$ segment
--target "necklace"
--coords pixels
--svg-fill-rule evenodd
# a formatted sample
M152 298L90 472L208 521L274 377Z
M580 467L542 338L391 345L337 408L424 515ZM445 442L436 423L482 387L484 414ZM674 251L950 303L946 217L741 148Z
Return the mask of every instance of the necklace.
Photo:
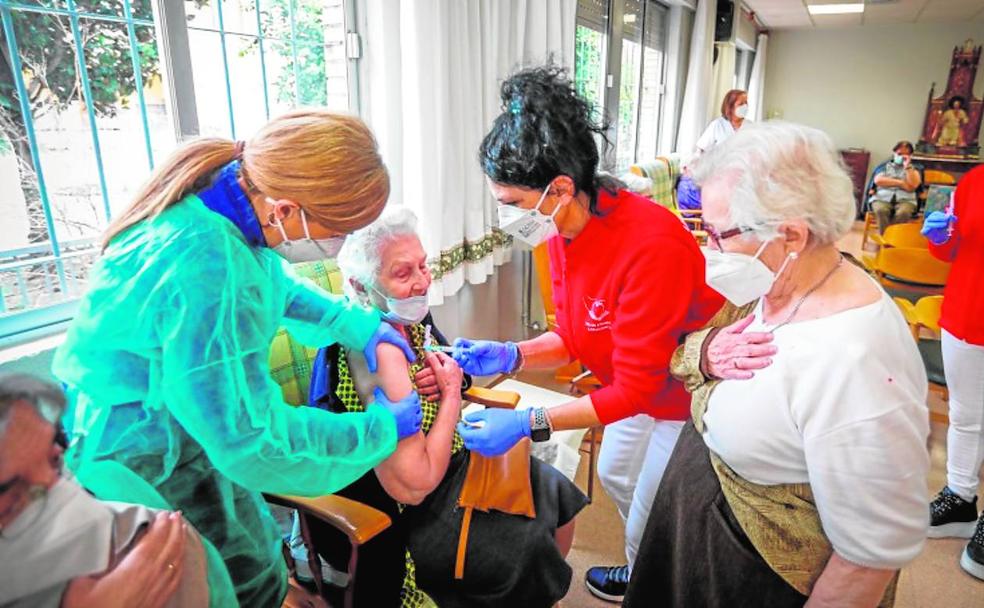
M780 323L771 329L772 332L790 323L798 312L800 308L807 298L825 284L830 278L842 265L844 259L841 255L837 262L829 272L819 281L804 294L795 304L789 315Z

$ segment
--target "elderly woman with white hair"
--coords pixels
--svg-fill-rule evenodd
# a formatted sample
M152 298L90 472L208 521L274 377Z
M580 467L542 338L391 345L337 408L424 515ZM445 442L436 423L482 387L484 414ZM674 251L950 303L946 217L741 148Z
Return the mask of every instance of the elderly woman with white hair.
M904 320L889 296L861 268L845 261L834 243L851 228L854 212L851 183L829 138L817 129L775 121L747 127L701 159L694 176L702 189L705 224L709 234L707 281L730 301L704 330L689 335L674 356L672 371L693 392L692 417L682 432L653 505L624 606L649 606L655 597L665 606L891 606L898 571L921 552L927 528L926 492L928 417L925 401L928 380ZM751 357L757 371L715 371L715 338L752 331L773 333L776 352L768 358Z
M467 519L458 501L471 463L475 460L455 430L462 404L462 372L454 360L442 353L424 349L428 334L442 344L448 343L432 324L426 297L432 280L425 252L415 231L416 219L408 209L387 212L374 223L348 237L337 258L349 295L375 309L405 337L419 357L410 365L398 349L380 346L378 373L370 373L363 354L334 345L319 352L311 382L310 405L339 413L363 411L381 392L393 399L419 392L424 413L421 431L400 441L394 454L339 493L389 513L394 525L359 549L359 577L355 579L357 604L367 606L525 606L551 606L566 594L573 573L564 560L573 539L574 517L587 503L586 497L555 468L525 455L517 473L510 467L511 480L531 494L535 515L476 509ZM343 570L348 562L348 543L340 534L325 526L315 527L315 547L332 568Z

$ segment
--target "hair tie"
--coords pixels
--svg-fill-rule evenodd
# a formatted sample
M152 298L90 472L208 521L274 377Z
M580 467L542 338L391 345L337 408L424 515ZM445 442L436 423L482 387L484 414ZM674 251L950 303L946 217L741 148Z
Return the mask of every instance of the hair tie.
M234 158L237 160L242 160L244 150L247 143L243 140L236 140L234 147Z
M513 99L509 105L509 112L513 115L517 115L521 113L522 107L522 102L518 99Z

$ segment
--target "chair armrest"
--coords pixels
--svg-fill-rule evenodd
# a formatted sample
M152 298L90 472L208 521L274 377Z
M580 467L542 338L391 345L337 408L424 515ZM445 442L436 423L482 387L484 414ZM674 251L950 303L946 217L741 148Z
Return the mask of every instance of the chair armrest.
M470 402L493 408L514 409L518 404L521 398L519 394L515 392L498 390L473 386L464 393L465 399Z
M327 495L314 498L264 493L264 498L269 503L297 510L327 523L345 534L354 546L363 545L389 527L392 523L390 517L381 511L359 502L338 495Z

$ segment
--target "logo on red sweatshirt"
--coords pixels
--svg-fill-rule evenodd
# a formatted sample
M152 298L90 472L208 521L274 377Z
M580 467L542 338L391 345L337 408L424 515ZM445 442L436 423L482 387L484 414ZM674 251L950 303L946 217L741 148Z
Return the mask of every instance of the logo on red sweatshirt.
M589 296L585 296L584 303L588 316L585 320L585 329L592 332L603 331L610 329L612 323L609 317L609 313L604 299L600 298L593 298Z

